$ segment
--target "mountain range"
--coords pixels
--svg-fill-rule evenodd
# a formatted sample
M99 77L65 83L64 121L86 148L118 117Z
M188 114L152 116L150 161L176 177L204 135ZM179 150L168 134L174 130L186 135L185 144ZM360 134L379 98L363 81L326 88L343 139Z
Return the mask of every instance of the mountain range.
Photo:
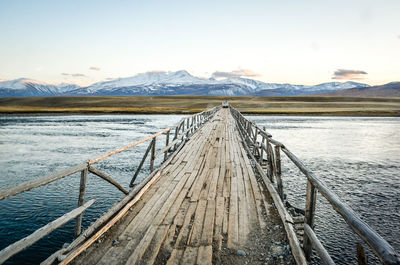
M88 86L82 87L72 84L64 84L55 85L35 80L24 78L15 79L15 80L0 81L0 97L52 96L107 96L111 95L115 96L132 95L204 95L227 96L245 95L260 96L285 96L310 95L328 93L334 93L351 89L366 89L370 87L369 85L350 81L346 82L329 82L311 86L273 83L267 83L247 78L235 77L223 79L205 78L195 77L184 70L173 72L150 72L138 74L132 77L120 78L102 82L98 82Z

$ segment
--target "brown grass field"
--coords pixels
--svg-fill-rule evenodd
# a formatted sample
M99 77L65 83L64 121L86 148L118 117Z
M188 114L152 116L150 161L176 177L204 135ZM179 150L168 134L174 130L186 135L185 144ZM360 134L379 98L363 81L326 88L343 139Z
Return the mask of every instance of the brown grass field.
M346 97L313 96L297 97L252 97L242 96L230 97L208 96L93 96L89 97L35 97L13 98L0 98L0 113L5 114L37 114L52 113L56 114L81 113L91 113L95 114L108 113L152 113L156 114L183 113L195 113L214 106L219 105L226 100L233 106L237 108L244 113L251 114L276 114L299 115L343 115L388 116L400 116L400 97L372 98Z

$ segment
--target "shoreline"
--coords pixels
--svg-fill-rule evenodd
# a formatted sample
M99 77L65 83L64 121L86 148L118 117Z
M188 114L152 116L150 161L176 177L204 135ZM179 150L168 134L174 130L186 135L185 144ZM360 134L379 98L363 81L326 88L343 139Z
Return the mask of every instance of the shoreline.
M94 97L35 97L13 98L0 98L0 115L96 115L157 114L162 115L175 114L186 115L197 113L215 106L220 106L222 101L226 101L246 115L281 115L304 116L361 116L396 117L400 116L400 98L395 97L381 98L368 98L313 96L305 97L261 97L239 96L231 97L209 96L104 96Z
M50 110L48 111L18 111L14 112L12 111L8 112L0 111L0 116L55 116L84 115L102 116L103 115L190 115L201 111L142 111L144 112L136 111L67 111L54 111ZM315 112L311 111L307 112L278 111L244 111L240 111L245 115L268 116L305 116L328 117L400 117L400 112L395 113L391 112L367 111L353 111L323 112Z

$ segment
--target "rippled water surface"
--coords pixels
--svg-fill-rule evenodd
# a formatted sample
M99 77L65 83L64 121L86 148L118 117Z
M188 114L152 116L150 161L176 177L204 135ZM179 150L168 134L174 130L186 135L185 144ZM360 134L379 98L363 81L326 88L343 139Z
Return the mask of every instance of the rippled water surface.
M280 141L299 158L322 180L367 223L382 236L398 251L400 250L400 118L354 117L308 117L286 116L248 116L249 119L266 128L275 138ZM338 264L357 264L356 255L356 244L361 241L331 207L329 203L318 193L316 224L317 235ZM282 174L285 192L290 203L304 210L306 180L296 167L282 153L283 159ZM371 265L377 261L369 251L368 256Z
M281 141L294 153L365 220L398 250L400 249L400 141L400 119L394 118L255 116L248 116L261 126L265 125L274 138ZM0 189L1 189L75 165L140 139L178 122L183 117L178 115L103 115L99 116L70 115L66 116L0 116ZM26 236L42 226L76 207L79 187L79 174L75 174L46 186L0 201L0 249ZM317 206L316 231L338 264L356 263L356 243L360 241L319 194ZM42 260L73 238L74 222L70 222L43 239L27 250L9 260L8 264L35 264ZM89 173L87 192L87 200L94 198L96 202L85 212L83 224L85 228L122 197L122 193L114 187ZM99 163L95 166L108 174L127 187L134 172L147 146L144 144ZM288 200L297 207L304 208L305 190L306 179L287 160L283 158L283 179ZM159 140L157 145L160 149L164 144L164 138ZM146 168L139 178L143 178L148 172L148 163Z
M177 123L184 116L180 115L102 115L98 116L74 115L66 116L10 116L0 117L0 190L28 180L35 179L65 168L79 164L157 132ZM77 173L43 187L0 201L0 249L28 235L42 226L76 207L79 189L80 174ZM72 241L75 221L71 221L37 243L27 250L9 260L7 264L36 264L61 247L64 243ZM89 173L86 200L96 199L95 203L84 213L83 226L87 227L124 195L112 185ZM127 187L148 145L148 142L100 162L94 166L108 174ZM138 181L149 173L147 161L142 172L138 177ZM165 146L165 138L161 137L156 145L159 149Z

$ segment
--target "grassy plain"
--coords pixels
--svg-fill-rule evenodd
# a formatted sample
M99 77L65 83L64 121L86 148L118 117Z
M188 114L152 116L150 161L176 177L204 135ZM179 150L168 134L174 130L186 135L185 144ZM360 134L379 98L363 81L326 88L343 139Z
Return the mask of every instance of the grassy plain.
M400 97L386 98L333 97L323 96L287 97L253 97L241 96L231 97L209 96L91 96L89 97L35 97L13 98L0 98L0 113L7 114L62 113L157 113L194 113L221 104L221 102L227 100L233 106L245 113L252 114L277 114L300 115L344 115L389 116L400 116Z

